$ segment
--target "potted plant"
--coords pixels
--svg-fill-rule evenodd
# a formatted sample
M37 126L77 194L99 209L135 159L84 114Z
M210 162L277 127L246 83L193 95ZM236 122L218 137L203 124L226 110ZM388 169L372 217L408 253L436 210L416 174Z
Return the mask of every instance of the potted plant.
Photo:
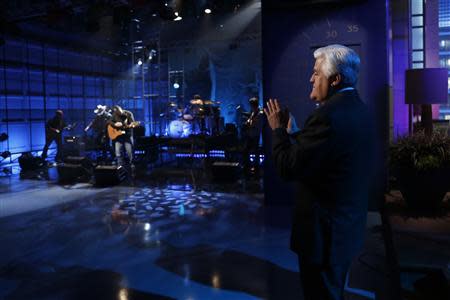
M413 209L430 210L436 209L442 201L450 186L450 138L446 133L434 132L430 135L426 135L422 130L412 135L399 138L390 148L390 162L394 175L397 179L399 189L408 206Z

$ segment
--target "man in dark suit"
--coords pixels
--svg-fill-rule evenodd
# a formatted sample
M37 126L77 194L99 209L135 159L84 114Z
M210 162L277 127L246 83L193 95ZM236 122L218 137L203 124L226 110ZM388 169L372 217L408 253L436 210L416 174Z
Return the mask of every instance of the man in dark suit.
M368 189L370 177L373 146L373 127L367 107L360 99L354 87L356 85L360 61L358 55L352 50L339 44L316 49L314 56L316 60L310 81L313 85L310 98L318 103L318 108L309 116L302 130L298 129L292 116L280 108L278 100L269 100L265 111L269 124L273 131L273 154L275 167L283 179L299 181L299 196L295 204L290 248L298 254L301 281L306 299L342 299L348 269L352 260L361 249L364 239L368 201Z

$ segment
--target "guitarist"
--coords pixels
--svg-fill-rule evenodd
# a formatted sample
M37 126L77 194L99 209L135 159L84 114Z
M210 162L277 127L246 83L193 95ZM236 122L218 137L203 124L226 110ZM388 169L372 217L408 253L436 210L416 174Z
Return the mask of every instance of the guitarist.
M90 122L84 130L86 133L92 129L94 136L97 148L98 148L102 151L103 161L106 162L107 160L107 152L110 152L112 158L114 154L110 145L110 142L107 135L107 126L109 121L112 117L111 113L107 106L101 105L97 105L97 108L93 111L96 115L94 119Z
M133 160L133 132L130 126L135 120L132 112L122 109L120 106L116 105L113 108L113 113L112 118L109 122L109 125L118 130L123 130L125 133L116 137L113 141L116 156L118 165L123 165L124 161L122 153L122 149L125 148L125 150L129 159L132 170L134 169Z
M64 114L62 110L56 110L54 117L47 121L46 126L46 142L41 156L44 162L46 160L47 156L48 149L52 142L55 141L57 146L56 162L60 162L62 159L62 133L63 129L69 129L69 126L66 125L63 118Z
M259 145L262 128L263 115L261 110L259 106L259 97L253 97L249 99L251 111L247 120L244 125L243 132L244 145L243 154L244 158L243 161L245 170L248 175L259 172ZM252 164L249 157L251 154L255 155L255 163Z

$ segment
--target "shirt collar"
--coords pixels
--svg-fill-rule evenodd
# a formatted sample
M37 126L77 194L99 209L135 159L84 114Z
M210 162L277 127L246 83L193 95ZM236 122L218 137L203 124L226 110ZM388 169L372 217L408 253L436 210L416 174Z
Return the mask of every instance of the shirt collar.
M353 87L347 87L343 88L336 92L339 93L344 91L355 90L355 88Z

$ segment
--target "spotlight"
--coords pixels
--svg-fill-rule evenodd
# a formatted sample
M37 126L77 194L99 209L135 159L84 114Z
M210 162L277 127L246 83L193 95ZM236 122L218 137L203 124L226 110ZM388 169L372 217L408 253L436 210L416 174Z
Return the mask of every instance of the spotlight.
M178 14L180 13L176 12L174 13L176 17L175 16L174 21L178 21L182 20L182 17Z
M0 136L0 142L6 141L8 138L8 134L6 133L2 133Z
M143 63L141 59L139 59L137 64L138 64L140 67Z
M179 83L177 82L176 81L173 85L173 86L175 89L179 89L180 87Z
M156 56L157 51L153 49L151 49L149 53L149 55L148 59L151 60Z
M211 9L207 8L203 11L207 14L209 14L213 11Z

